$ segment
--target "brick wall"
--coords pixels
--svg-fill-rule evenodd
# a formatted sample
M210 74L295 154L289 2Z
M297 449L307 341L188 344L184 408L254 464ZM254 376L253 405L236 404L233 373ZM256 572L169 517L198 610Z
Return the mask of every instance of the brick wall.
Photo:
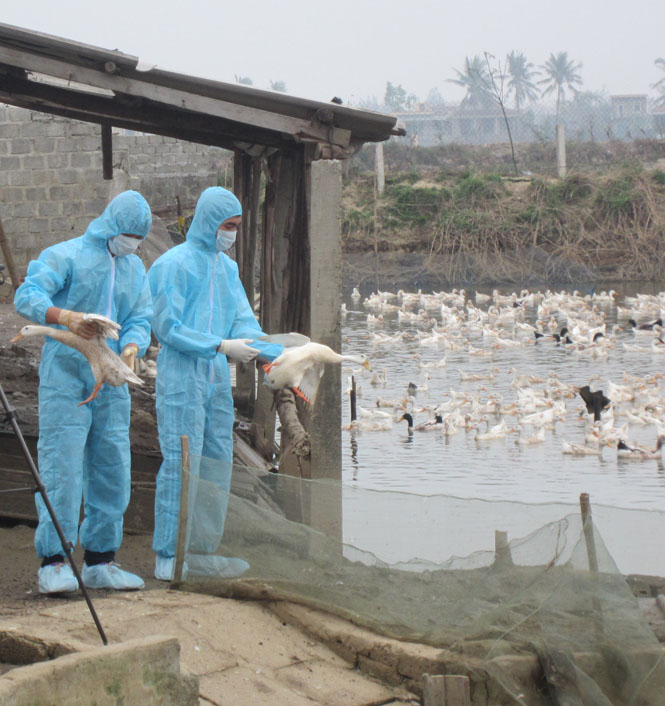
M28 262L48 245L82 234L90 220L99 215L107 204L111 188L131 188L143 193L156 214L168 215L175 213L175 198L178 194L185 213L190 212L203 188L218 184L218 177L230 185L232 177L231 152L161 136L113 134L114 182L102 180L101 130L99 126L0 104L0 214L20 275L24 272Z

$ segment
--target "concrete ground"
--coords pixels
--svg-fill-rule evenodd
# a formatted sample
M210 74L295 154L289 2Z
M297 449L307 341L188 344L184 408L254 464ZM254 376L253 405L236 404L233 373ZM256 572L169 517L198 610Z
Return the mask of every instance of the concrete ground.
M142 637L158 635L178 638L181 647L180 668L199 677L199 703L234 706L377 706L381 704L419 703L416 697L410 697L403 689L385 684L357 670L319 641L312 638L264 605L163 589L105 595L94 591L93 601L104 629L111 644ZM83 645L98 647L101 641L85 602L80 600L50 598L42 602L38 610L3 616L0 622L0 635L6 631L24 636L26 640L56 642L81 649Z
M127 536L119 558L125 567L145 577L146 590L135 592L90 591L91 599L110 644L154 636L177 637L181 647L181 669L198 676L200 705L231 706L375 706L386 704L418 703L418 698L404 689L405 679L377 662L373 670L367 660L372 649L387 640L352 625L347 621L291 604L234 600L172 590L151 576L154 561L148 536ZM0 673L14 667L6 662L27 663L25 656L37 644L61 644L67 651L102 645L101 638L81 593L61 597L43 596L37 592L37 562L32 544L34 529L25 525L0 528L0 555L3 559L3 595L0 599L0 663ZM20 645L11 653L6 644ZM74 553L80 566L80 548ZM424 647L426 654L439 652ZM421 666L412 667L413 677ZM19 649L25 639L26 650ZM334 645L336 653L326 645Z

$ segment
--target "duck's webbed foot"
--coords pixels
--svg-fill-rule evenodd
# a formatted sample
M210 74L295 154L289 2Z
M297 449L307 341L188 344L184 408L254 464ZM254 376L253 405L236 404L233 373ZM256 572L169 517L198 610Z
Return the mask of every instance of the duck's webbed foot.
M90 396L85 400L79 403L77 406L81 406L90 402L96 398L104 382L100 382L95 385Z

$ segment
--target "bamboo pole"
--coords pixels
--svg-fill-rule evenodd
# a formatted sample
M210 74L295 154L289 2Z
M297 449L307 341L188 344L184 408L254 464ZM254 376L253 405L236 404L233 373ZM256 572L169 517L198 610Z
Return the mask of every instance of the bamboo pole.
M0 221L0 245L11 280L15 292L19 285L19 279L10 247L3 226L1 219Z
M183 581L183 567L185 558L186 550L188 515L188 500L190 480L190 463L189 440L188 436L184 435L181 438L181 486L177 536L173 578L171 582L171 587L178 587Z

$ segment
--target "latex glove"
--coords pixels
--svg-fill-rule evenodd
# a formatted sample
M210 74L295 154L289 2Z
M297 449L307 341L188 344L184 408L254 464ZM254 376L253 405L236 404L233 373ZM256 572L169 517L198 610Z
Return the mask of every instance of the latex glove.
M92 339L98 332L98 327L94 322L84 320L84 313L63 309L61 309L58 315L58 324L65 326L73 333L85 339Z
M222 340L217 350L232 359L243 363L247 363L254 359L259 352L259 350L246 345L253 340L245 338L243 339L230 339Z
M137 344L133 343L128 343L123 349L120 356L124 363L133 371L135 371L135 362L138 351L139 350Z

